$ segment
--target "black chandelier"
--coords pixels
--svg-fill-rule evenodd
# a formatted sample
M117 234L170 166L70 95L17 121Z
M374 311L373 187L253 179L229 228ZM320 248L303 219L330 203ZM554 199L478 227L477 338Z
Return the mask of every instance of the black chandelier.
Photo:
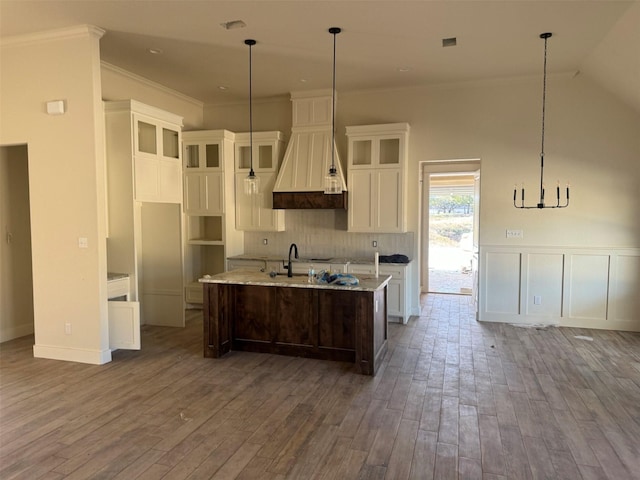
M556 188L556 204L545 205L545 189L543 171L544 173L544 150L545 128L546 89L547 73L547 41L553 34L548 32L540 34L540 38L544 39L544 64L543 85L542 108L542 127L541 142L540 165L540 194L538 204L529 206L525 205L525 195L524 182L522 185L520 199L520 205L517 204L517 186L514 186L513 199L514 207L522 209L528 209L561 208L566 208L569 204L569 190L570 186L567 182L566 189L566 200L564 204L560 204L560 182L558 181Z

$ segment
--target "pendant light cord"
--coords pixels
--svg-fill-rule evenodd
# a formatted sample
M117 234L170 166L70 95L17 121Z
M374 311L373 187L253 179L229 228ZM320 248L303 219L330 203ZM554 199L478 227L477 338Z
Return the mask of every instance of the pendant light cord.
M249 147L250 155L250 171L249 176L250 178L254 177L253 164L253 132L252 95L252 46L256 44L256 40L251 39L247 39L243 42L249 46L249 137L250 143Z
M249 119L250 151L250 175L253 176L254 175L253 164L253 126L252 103L252 45L255 44L255 40L252 44L250 41L249 46L249 113L250 119Z
M543 195L544 185L543 180L544 158L544 150L545 128L546 99L547 66L547 41L550 35L546 33L541 35L542 38L544 38L544 51L543 74L543 84L542 107L542 120L541 143L541 151L540 155L541 161L541 173L540 186L541 202L543 199Z
M331 148L331 163L330 174L336 174L335 161L335 108L336 104L335 100L336 86L336 35L341 32L341 29L337 27L332 27L328 30L333 36L333 55L332 78L332 140L330 148Z

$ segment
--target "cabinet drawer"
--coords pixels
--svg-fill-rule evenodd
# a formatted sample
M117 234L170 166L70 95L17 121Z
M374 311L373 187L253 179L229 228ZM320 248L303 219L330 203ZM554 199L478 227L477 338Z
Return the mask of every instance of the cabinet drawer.
M406 267L393 266L389 266L380 264L379 269L380 274L391 275L395 279L401 279L405 277L405 271Z
M372 264L348 264L348 272L354 274L375 274L375 266Z

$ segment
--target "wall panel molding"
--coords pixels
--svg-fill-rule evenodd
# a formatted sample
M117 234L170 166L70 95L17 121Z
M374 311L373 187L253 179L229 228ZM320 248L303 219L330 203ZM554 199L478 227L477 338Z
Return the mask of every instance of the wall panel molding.
M490 245L480 247L479 320L519 324L536 324L633 331L640 331L640 248L599 248L512 246Z

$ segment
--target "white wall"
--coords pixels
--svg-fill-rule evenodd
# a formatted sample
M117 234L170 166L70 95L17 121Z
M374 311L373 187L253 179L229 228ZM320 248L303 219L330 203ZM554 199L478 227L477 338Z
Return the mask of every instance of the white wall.
M28 144L32 246L35 337L34 356L94 363L109 362L106 280L104 142L100 86L99 41L102 31L91 27L78 27L44 34L10 39L2 42L0 97L2 102L1 111L0 145ZM66 114L53 116L46 113L46 101L65 99ZM78 237L87 237L89 248L78 249ZM71 323L72 334L65 334L65 323Z
M337 110L337 144L343 164L346 157L344 126L407 121L411 125L410 144L409 205L415 207L410 210L409 229L415 236L412 258L418 258L419 163L425 161L480 158L482 163L480 231L480 246L528 247L636 248L640 246L640 215L638 209L640 186L640 135L640 113L596 85L585 76L552 75L548 77L547 99L545 180L554 187L557 180L571 183L571 207L560 210L516 210L512 205L514 183L525 182L528 198L534 200L538 193L541 116L541 79L537 77L491 81L445 86L338 94ZM255 107L256 116L275 119L272 124L261 123L259 129L281 129L288 133L290 121L277 114L290 105L286 99L278 104L262 104ZM240 117L229 114L230 107L206 106L205 111L205 128L238 128L237 124L229 125L224 119ZM523 239L506 239L505 229L521 229L525 233ZM414 281L414 306L418 300L418 274L416 270ZM255 242L254 235L245 235L245 242Z

